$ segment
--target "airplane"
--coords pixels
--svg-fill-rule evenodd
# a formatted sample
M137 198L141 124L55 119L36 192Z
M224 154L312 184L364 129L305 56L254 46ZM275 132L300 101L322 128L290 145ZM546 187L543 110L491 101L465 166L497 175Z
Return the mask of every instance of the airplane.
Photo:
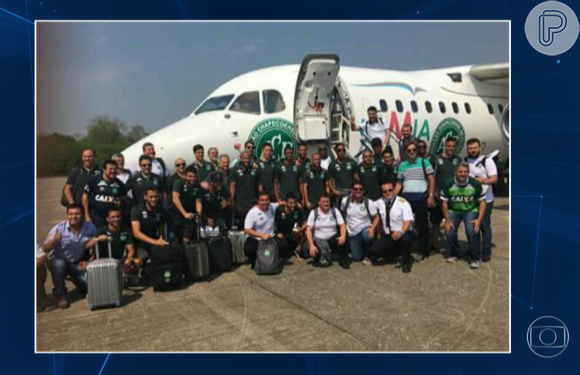
M391 147L398 158L398 142L403 124L412 124L414 136L427 142L430 153L440 153L447 137L454 137L457 141L457 151L461 157L466 155L465 143L470 137L482 140L482 152L499 151L500 158L506 162L509 155L509 63L454 67L410 72L340 66L339 56L333 54L306 55L300 65L285 65L256 70L236 77L216 89L188 116L153 133L124 150L126 167L134 171L138 170L138 159L142 152L142 143L153 142L157 156L164 159L170 172L174 172L173 161L179 157L185 158L188 164L194 162L193 149L194 144L202 144L207 149L216 146L221 153L229 154L232 163L237 159L246 139L254 141L256 155L260 154L261 147L267 142L272 143L275 158L281 158L285 147L292 147L297 154L297 145L301 142L308 144L309 156L321 144L344 143L350 157L357 157L363 149L370 147L369 140L359 131L351 131L350 118L361 125L367 120L367 107L376 106L379 118L391 129Z

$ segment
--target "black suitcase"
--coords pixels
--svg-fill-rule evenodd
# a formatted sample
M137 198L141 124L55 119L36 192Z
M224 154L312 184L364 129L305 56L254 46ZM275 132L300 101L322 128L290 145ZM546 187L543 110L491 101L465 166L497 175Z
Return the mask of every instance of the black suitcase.
M174 242L166 246L154 246L151 248L152 270L152 280L154 291L158 291L162 289L171 288L179 288L182 284L183 273L182 250L180 244Z
M183 246L185 262L184 266L184 271L187 282L193 282L195 279L206 278L210 273L207 244L201 240L196 242L186 242Z
M232 267L232 257L231 244L230 240L226 237L217 237L219 238L212 239L208 241L209 262L210 266L211 272L227 272L231 271Z

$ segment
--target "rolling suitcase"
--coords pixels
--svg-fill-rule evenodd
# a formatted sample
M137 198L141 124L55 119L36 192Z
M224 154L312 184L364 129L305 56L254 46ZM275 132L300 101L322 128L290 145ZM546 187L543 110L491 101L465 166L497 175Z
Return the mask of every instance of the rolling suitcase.
M180 244L176 242L173 242L165 246L151 246L152 280L154 292L167 288L177 288L181 287L183 278L183 273L182 250ZM165 238L168 239L166 227L165 232Z
M97 260L90 263L87 267L88 300L89 308L92 310L99 307L110 306L121 306L123 287L122 265L118 260L112 258L111 243L111 239L108 239L108 246L109 258L103 259L99 259L98 242L96 252Z
M232 258L231 245L230 240L226 237L221 237L210 239L208 242L208 248L210 268L211 272L227 272L231 271L232 265Z
M234 227L232 230L228 231L228 237L231 243L232 259L233 263L237 264L241 264L245 263L246 258L244 250L244 246L246 238L246 234L242 231L238 230Z
M207 244L203 241L200 240L200 233L198 230L197 242L192 241L184 243L185 268L184 268L186 279L190 282L196 279L204 278L208 277L210 273L209 258Z

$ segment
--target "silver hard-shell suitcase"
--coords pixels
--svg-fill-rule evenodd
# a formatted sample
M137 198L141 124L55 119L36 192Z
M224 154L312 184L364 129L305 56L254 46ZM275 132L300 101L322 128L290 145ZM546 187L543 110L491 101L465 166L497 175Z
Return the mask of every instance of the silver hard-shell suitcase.
M246 260L244 249L244 245L247 235L242 231L241 231L234 228L228 232L228 238L230 239L232 247L231 246L232 252L232 259L233 263L238 264L243 264Z
M122 265L118 260L112 258L111 243L111 239L108 239L108 244L109 258L105 259L99 259L98 241L96 251L98 259L90 263L87 267L88 303L91 310L98 307L111 306L121 306L123 288Z

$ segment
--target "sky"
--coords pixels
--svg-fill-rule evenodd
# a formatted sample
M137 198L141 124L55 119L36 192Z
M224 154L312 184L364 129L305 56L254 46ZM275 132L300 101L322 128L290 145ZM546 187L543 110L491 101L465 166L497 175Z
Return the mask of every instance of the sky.
M88 122L97 115L108 115L121 120L129 126L141 125L150 133L188 115L216 88L236 76L257 69L276 65L299 64L304 56L310 53L334 53L340 55L341 65L407 71L465 65L505 62L509 60L509 23L425 23L169 23L37 23L36 47L37 115L38 133L85 134Z

